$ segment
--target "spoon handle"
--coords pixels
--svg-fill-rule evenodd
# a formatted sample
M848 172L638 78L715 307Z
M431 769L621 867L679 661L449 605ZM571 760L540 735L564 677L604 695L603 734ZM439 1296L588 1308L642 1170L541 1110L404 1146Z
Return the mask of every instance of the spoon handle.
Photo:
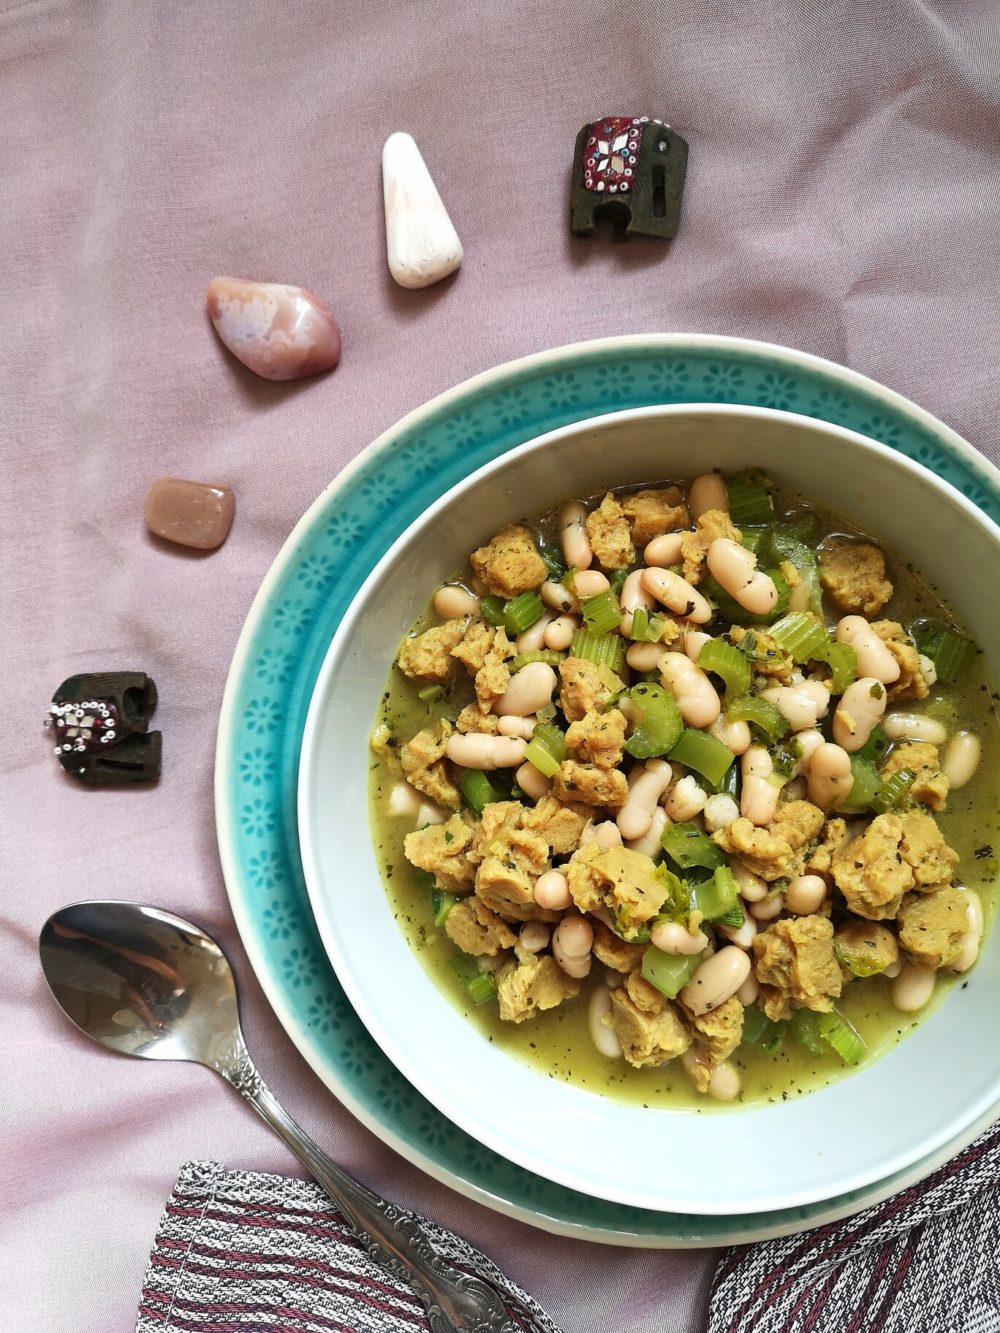
M507 1314L497 1291L483 1279L459 1271L435 1250L421 1222L410 1213L390 1203L359 1183L329 1158L294 1121L268 1089L242 1043L217 1070L236 1089L323 1186L356 1231L369 1256L410 1285L421 1298L433 1333L514 1333L518 1327Z

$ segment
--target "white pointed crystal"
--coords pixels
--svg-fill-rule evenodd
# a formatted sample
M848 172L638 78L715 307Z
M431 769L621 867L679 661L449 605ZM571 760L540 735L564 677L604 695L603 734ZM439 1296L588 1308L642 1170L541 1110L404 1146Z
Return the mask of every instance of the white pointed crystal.
M397 284L410 289L422 288L436 283L456 270L462 262L463 248L416 143L410 134L395 132L385 143L382 160L387 252L390 271Z

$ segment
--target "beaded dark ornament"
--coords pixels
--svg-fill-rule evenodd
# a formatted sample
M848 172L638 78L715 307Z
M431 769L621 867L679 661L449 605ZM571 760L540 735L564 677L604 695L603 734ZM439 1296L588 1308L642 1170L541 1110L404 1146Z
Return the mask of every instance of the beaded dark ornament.
M576 139L572 187L571 230L578 235L591 234L600 223L610 223L618 240L641 234L669 241L677 232L686 171L688 144L664 122L643 117L606 117L582 127Z
M148 719L158 703L155 684L146 674L137 672L80 674L64 681L55 694L44 723L56 739L54 751L63 769L78 781L89 786L119 786L156 780L161 769L161 732L148 732Z

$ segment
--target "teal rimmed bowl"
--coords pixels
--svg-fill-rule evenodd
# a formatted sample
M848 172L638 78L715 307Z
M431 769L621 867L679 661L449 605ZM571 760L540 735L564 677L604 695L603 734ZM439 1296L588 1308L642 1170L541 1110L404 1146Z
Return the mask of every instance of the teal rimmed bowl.
M707 336L670 335L610 340L556 350L481 375L413 413L355 460L300 521L261 587L237 649L220 718L216 791L220 850L233 910L252 964L279 1018L311 1065L354 1113L413 1162L473 1197L531 1222L600 1240L663 1245L721 1244L816 1225L891 1193L961 1147L959 1140L907 1173L847 1197L778 1214L703 1219L609 1204L548 1183L492 1154L441 1117L393 1068L372 1041L344 997L323 952L308 907L300 869L294 807L298 752L308 702L326 649L346 607L379 557L418 514L470 471L525 440L571 421L632 406L692 401L745 403L800 412L865 433L933 469L995 519L1000 515L1000 494L994 469L965 442L918 407L868 380L815 357L768 345ZM377 532L367 524L373 508L389 517Z

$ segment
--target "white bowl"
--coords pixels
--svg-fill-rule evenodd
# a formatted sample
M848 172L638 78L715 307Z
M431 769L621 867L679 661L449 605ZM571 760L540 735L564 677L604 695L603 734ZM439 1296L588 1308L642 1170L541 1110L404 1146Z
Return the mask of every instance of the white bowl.
M990 614L1000 561L1000 529L957 491L902 455L851 431L795 414L741 406L677 405L623 411L553 431L506 454L457 485L406 531L374 569L337 630L317 682L303 738L299 778L299 833L305 878L320 934L347 995L385 1053L424 1096L468 1133L526 1169L588 1194L646 1208L708 1214L742 1213L800 1206L867 1185L915 1162L961 1132L1000 1098L994 1016L1000 991L1000 932L991 935L979 965L914 1034L885 1055L823 1090L782 1103L699 1113L679 1108L641 1108L561 1083L490 1044L431 982L396 924L374 859L367 806L368 738L397 644L435 587L501 526L574 494L705 470L762 466L787 490L801 493L846 516L918 565L960 619L973 627L991 665L1000 664L1000 623Z

